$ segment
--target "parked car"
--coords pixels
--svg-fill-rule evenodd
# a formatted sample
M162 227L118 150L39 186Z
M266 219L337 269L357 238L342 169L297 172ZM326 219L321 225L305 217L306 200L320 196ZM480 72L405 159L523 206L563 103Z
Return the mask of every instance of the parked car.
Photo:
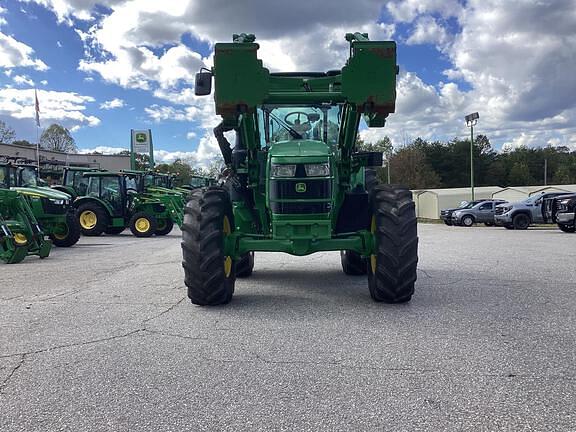
M495 206L507 202L502 200L485 200L480 202L479 202L461 209L457 210L452 213L452 224L454 225L470 227L476 223L483 223L487 226L494 226L494 218Z
M567 197L565 196L558 201L557 206L556 221L560 229L565 232L574 233L576 230L576 194Z
M540 223L545 223L542 209L542 205L545 199L555 197L566 194L566 192L549 192L531 196L522 201L498 205L495 212L494 221L496 225L505 227L509 229L527 229L531 224Z
M443 220L445 224L451 226L452 224L452 216L453 212L462 209L471 207L481 202L486 201L484 198L479 200L470 201L462 201L459 207L455 208L442 209L440 213L440 219Z

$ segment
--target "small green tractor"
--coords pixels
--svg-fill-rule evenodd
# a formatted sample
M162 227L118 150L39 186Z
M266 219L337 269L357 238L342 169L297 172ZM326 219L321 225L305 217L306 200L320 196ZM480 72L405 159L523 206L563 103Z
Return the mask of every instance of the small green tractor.
M184 210L187 194L163 186L159 186L158 180L165 180L165 176L151 171L123 170L122 172L128 173L135 176L137 187L137 191L147 197L159 200L167 209L171 219L172 225L177 224L180 228L183 222Z
M80 237L80 228L75 215L75 210L72 204L70 195L48 187L42 186L42 182L39 178L36 165L4 163L0 163L0 170L4 186L18 192L25 197L44 234L50 237L54 245L61 247L70 247L76 244Z
M166 235L173 229L173 223L170 213L165 205L158 199L142 193L139 185L140 175L131 173L119 172L88 171L82 174L86 184L86 190L84 196L78 196L74 202L77 211L77 215L83 234L89 236L98 236L103 233L110 234L119 234L128 226L135 237L149 237L153 235Z
M387 116L395 110L397 64L395 43L391 41L370 41L367 34L346 34L350 47L350 56L343 68L324 72L269 72L257 57L258 46L253 35L234 35L232 43L215 44L214 67L196 74L195 94L199 96L210 95L214 79L216 112L223 120L214 130L226 167L222 174L225 185L194 190L186 206L182 233L183 264L189 299L197 305L214 305L228 303L233 295L236 277L250 276L254 263L254 251L277 251L301 256L321 251L340 251L343 270L348 275L367 274L370 295L377 302L400 303L411 300L417 275L418 243L415 209L410 190L403 186L379 184L371 167L382 166L382 152L358 152L356 142L360 121L363 117L368 127L383 127ZM233 149L223 133L236 131L235 145Z
M41 258L45 258L49 255L51 248L51 242L45 239L44 235L37 222L26 198L18 192L10 190L3 186L2 181L2 174L0 171L0 259L6 263L11 264L21 262L27 255L36 255Z
M186 184L187 189L191 190L199 188L203 188L216 185L216 180L212 178L204 176L192 175L189 182L187 186Z

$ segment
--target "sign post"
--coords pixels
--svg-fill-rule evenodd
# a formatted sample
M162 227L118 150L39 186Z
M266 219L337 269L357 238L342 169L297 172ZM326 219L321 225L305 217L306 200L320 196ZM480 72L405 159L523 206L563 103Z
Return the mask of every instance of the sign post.
M149 154L149 166L152 170L155 167L153 151L152 135L150 129L144 130L137 130L131 129L131 146L130 150L131 158L131 169L136 170L136 154Z

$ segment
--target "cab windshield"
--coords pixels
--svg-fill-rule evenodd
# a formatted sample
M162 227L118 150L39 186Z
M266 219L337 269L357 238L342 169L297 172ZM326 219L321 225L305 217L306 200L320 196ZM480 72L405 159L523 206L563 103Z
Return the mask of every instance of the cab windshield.
M21 175L22 187L34 187L38 186L37 173L35 168L31 167L22 167L21 170Z
M278 142L294 140L313 140L322 141L331 146L335 146L338 142L339 126L339 118L341 109L339 105L320 104L307 106L263 105L258 110L259 129L264 132L261 136L261 146L269 146Z

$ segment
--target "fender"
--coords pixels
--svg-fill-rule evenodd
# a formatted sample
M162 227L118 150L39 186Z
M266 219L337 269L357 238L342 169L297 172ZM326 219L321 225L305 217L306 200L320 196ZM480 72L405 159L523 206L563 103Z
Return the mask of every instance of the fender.
M111 217L112 217L114 213L114 209L106 202L100 199L95 197L84 196L82 197L77 197L73 203L74 208L77 209L82 205L86 203L94 203L104 208Z

